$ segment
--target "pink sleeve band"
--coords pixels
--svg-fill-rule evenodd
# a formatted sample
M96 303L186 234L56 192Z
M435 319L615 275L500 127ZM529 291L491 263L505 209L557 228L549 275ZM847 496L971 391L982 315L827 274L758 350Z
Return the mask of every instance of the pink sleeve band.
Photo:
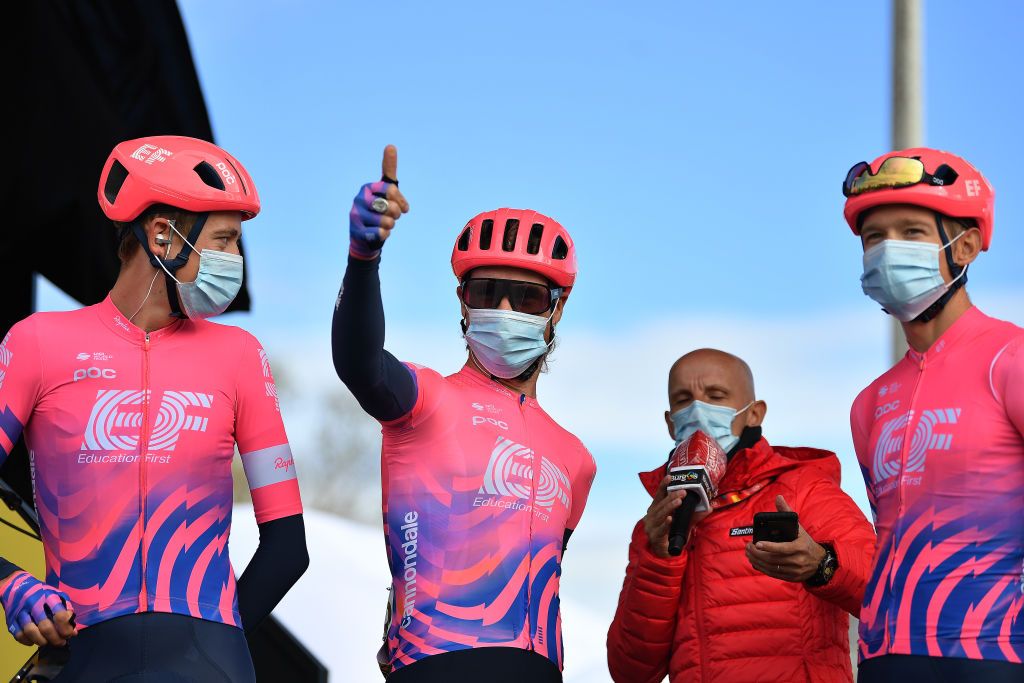
M277 519L303 513L297 480L293 478L251 490L255 515L258 525L267 522Z

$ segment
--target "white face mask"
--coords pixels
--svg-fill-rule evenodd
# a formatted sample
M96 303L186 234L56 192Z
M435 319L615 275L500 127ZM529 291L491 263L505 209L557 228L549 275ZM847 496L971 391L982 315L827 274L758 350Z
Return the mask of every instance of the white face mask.
M170 273L161 262L161 267L176 283L182 310L191 320L204 319L218 315L224 312L240 291L243 275L243 256L214 250L205 249L199 252L171 223L171 227L193 251L200 254L199 267L196 279L192 282L181 282Z
M510 379L518 376L549 349L550 343L545 341L545 334L550 318L508 310L467 308L467 329L465 337L475 357L487 372L502 379Z
M966 266L949 284L943 280L940 268L941 251L967 233L962 233L945 245L923 242L896 240L884 240L865 251L863 257L862 290L890 314L904 322L911 322L947 292L954 282L966 273Z
M749 403L741 409L737 410L728 406L716 405L694 400L691 404L671 415L677 445L698 430L715 439L727 454L732 449L740 438L732 433L732 424L736 416L745 411L752 405L753 401Z

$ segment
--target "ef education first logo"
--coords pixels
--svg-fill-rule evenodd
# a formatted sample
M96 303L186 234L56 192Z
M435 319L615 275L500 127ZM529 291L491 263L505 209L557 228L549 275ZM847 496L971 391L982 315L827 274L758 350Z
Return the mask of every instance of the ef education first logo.
M882 426L875 443L872 465L872 480L875 487L875 494L879 495L896 487L901 480L905 485L919 485L926 465L926 457L929 452L948 451L952 446L954 436L952 432L960 420L961 408L925 409L915 423L913 411L905 412L885 422ZM908 428L913 422L913 433L908 435ZM905 448L906 438L910 438L909 448ZM902 456L905 449L906 453L905 462Z

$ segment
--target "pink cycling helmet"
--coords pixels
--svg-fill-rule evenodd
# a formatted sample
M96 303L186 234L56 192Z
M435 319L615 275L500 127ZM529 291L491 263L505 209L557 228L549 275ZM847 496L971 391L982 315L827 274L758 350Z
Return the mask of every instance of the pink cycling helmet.
M529 209L503 208L479 214L470 220L458 238L452 253L452 269L460 282L469 271L483 266L507 266L525 269L539 274L564 290L563 296L567 296L577 277L577 266L575 249L568 231L554 219Z
M982 174L966 160L951 153L929 148L912 148L890 152L878 158L870 164L872 173L877 173L883 162L892 157L906 157L920 159L927 173L933 173L944 164L953 169L958 176L955 181L944 185L933 185L922 183L901 187L877 189L848 197L844 209L845 219L854 233L859 235L859 218L862 213L878 206L896 204L909 204L925 207L954 218L975 219L982 235L982 249L987 251L991 242L993 230L994 190Z
M100 206L107 217L114 221L132 222L153 204L164 204L190 212L240 211L244 220L254 217L260 211L260 201L252 178L239 161L218 146L203 140L180 136L150 136L120 143L113 149L102 171L97 194Z

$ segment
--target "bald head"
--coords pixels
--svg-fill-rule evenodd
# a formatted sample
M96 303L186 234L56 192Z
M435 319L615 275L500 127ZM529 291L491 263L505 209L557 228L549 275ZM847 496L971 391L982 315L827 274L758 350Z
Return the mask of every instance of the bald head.
M670 368L668 385L669 409L665 413L665 420L671 436L675 433L671 415L686 408L695 401L728 407L741 412L736 415L733 424L733 433L738 436L745 427L761 426L767 408L766 404L756 399L753 375L747 363L734 355L715 349L698 349L679 358Z
M686 354L677 360L670 369L668 385L670 408L677 410L676 404L693 400L729 406L739 410L755 398L754 378L748 364L737 356L715 349L699 349Z

